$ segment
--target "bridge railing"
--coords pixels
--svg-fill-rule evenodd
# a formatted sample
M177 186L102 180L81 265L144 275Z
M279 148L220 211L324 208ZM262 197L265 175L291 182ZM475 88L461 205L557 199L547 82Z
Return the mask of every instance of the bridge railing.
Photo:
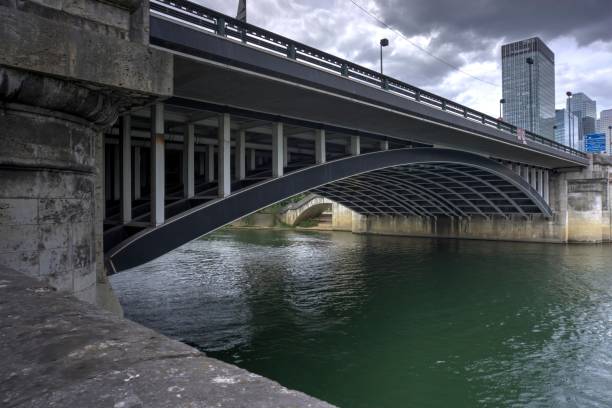
M359 82L378 87L386 91L409 99L482 124L518 136L519 129L513 125L450 100L343 59L253 25L244 22L186 0L150 0L150 7L152 11L187 23L199 29L256 47L272 53L316 67ZM586 158L588 154L528 131L524 131L525 138L579 157Z

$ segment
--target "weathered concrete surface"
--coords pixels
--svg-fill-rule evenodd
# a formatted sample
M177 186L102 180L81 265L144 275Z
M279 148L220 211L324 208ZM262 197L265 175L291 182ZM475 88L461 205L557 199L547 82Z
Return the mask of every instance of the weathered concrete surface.
M279 212L278 217L283 223L292 226L299 224L303 220L312 218L318 216L324 212L331 210L333 203L330 199L313 194L309 194L303 199L295 203L288 205Z
M0 267L0 401L2 407L107 407L124 408L147 407L232 407L254 408L275 407L311 407L326 408L330 405L298 392L289 390L272 381L209 357L186 345L168 338L127 320L119 318L92 305L79 301L68 294L55 291L36 280L6 268Z

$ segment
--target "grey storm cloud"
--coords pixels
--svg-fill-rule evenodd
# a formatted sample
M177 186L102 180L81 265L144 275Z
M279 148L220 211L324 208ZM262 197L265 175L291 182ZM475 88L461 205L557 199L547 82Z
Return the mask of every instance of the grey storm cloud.
M587 45L598 40L606 42L612 40L612 1L608 0L418 0L373 0L379 7L381 16L387 23L402 31L406 35L422 34L434 31L444 32L446 40L451 40L454 35L464 39L467 32L473 37L496 38L505 38L511 41L538 35L545 41L564 35L574 36L579 45Z

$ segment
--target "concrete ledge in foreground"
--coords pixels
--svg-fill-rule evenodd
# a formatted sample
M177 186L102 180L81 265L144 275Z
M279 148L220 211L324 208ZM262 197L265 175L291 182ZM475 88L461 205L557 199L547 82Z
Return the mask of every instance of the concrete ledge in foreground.
M264 408L273 407L306 407L327 408L332 406L301 393L289 390L270 380L211 358L193 348L78 300L68 294L57 292L34 279L0 266L0 407L103 407L124 408L147 407L230 407Z

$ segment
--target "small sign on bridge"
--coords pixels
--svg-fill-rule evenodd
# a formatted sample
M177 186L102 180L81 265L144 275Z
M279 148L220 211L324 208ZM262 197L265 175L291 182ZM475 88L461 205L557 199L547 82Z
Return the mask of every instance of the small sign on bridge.
M607 151L606 146L606 135L603 133L593 133L585 135L585 151L589 153L603 153Z

